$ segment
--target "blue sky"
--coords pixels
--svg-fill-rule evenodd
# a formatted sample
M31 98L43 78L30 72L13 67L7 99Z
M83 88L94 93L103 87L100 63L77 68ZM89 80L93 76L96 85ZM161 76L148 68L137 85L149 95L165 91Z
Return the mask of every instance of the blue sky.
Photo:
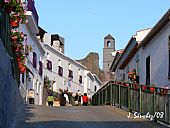
M49 33L52 34L59 34L65 38L65 54L73 59L79 59L84 58L90 51L99 53L100 61L100 67L102 67L102 56L104 44L104 37L109 33L115 38L116 42L116 50L124 48L132 35L137 31L142 29L149 28L153 27L170 7L170 0L143 0L139 1L135 0L90 0L49 0L51 1L43 0L45 1L39 0L35 0L37 11L39 15L39 25Z

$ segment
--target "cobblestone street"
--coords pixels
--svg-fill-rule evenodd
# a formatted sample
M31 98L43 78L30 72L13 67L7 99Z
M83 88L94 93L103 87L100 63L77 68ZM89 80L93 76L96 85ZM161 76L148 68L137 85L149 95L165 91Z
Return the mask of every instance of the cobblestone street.
M18 113L16 125L17 125L17 128L123 128L127 127L132 128L162 128L164 127L160 125L150 121L142 119L129 119L127 118L128 112L126 112L120 109L108 106L99 106L97 107L93 106L81 107L83 106L73 107L55 107L37 106L29 105L24 108L25 113L23 112Z

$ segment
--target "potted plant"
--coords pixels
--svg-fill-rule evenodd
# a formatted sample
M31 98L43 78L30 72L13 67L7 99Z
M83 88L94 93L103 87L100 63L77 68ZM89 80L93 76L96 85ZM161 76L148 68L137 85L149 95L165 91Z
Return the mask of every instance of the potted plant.
M11 27L16 28L19 26L19 17L15 14L11 14L10 17L10 23Z
M136 79L136 70L132 68L131 71L128 71L128 77L133 83Z
M153 93L155 92L155 87L151 86L150 88L150 92Z
M133 83L133 88L134 90L138 90L138 84L137 83Z
M147 86L146 85L142 85L142 91L143 91L147 90Z
M160 90L160 94L164 96L167 95L168 91L168 89L162 88Z
M27 15L23 12L20 12L18 17L19 17L20 20L18 21L23 24L26 23L27 23L26 16Z
M150 84L149 91L150 89L150 93L154 93L156 89L155 88L155 84Z
M23 74L26 70L26 68L24 64L20 69L20 73L22 73Z
M24 39L24 33L23 32L13 31L12 32L11 37L11 41L15 43L18 42L22 42Z

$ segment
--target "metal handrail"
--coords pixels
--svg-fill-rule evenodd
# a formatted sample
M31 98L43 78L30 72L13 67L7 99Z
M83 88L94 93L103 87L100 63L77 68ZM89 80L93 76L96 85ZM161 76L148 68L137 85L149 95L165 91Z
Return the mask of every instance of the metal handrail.
M139 88L135 88L137 87L133 86L133 83L127 83L111 81L104 86L95 93L92 97L92 105L104 105L108 104L120 107L121 108L127 110L131 112L137 112L141 114L147 114L148 112L152 115L154 116L155 115L158 113L164 113L163 118L158 117L157 119L155 117L154 119L168 123L169 125L170 121L170 89L167 89L156 87L154 92L147 90L143 90L142 85L135 85ZM157 91L159 90L163 90L161 91ZM162 92L162 91L165 91L166 92ZM125 85L128 84L128 86Z

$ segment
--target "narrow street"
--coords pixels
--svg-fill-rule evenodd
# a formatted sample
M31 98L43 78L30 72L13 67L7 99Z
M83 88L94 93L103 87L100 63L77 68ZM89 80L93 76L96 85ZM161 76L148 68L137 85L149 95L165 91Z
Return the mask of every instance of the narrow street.
M15 128L127 128L125 127L132 128L164 128L164 127L160 125L150 121L143 119L129 119L127 118L128 112L126 112L117 108L112 107L108 106L90 106L84 107L80 106L76 107L51 107L41 106L27 105L24 109L25 113L23 112L18 113L16 125L18 126Z

